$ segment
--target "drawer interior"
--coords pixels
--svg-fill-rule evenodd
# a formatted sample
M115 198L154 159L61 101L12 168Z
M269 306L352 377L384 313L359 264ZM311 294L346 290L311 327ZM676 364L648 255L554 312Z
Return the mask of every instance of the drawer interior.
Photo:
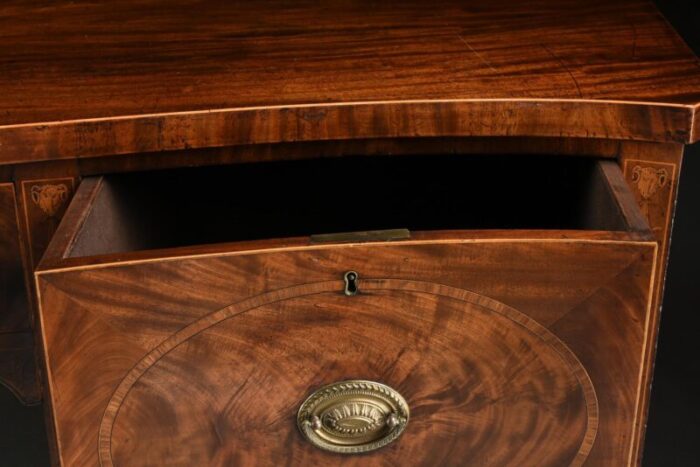
M437 230L530 229L627 231L631 229L625 211L637 207L620 205L625 202L611 185L617 183L617 190L626 188L616 163L588 157L542 157L431 155L427 156L346 157L286 162L272 162L113 175L104 176L66 256L75 257L217 243L303 236L326 233L405 228L414 231Z

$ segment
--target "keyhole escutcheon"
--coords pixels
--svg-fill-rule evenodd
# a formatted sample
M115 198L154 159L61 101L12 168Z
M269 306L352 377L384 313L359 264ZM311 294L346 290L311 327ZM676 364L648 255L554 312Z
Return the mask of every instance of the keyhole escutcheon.
M359 276L357 272L353 271L347 271L344 276L345 284L345 288L344 293L348 296L355 296L358 292L358 282Z

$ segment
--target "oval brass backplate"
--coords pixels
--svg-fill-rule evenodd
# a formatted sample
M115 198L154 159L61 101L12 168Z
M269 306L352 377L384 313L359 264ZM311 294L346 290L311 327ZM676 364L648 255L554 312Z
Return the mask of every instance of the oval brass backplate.
M350 380L327 385L317 390L308 397L300 407L297 418L298 427L309 442L317 447L331 452L348 454L367 452L380 448L394 441L404 431L409 419L409 409L405 400L397 391L381 383L361 380Z

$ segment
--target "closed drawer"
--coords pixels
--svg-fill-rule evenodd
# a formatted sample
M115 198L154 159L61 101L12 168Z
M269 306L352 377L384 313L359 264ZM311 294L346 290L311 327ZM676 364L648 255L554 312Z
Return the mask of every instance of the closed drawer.
M66 465L307 465L312 464L445 465L619 465L627 462L639 414L640 378L647 344L650 287L657 248L614 162L581 159L430 158L361 158L100 177L83 181L37 273L41 321L53 415L61 461ZM410 232L313 237L308 234L407 227Z

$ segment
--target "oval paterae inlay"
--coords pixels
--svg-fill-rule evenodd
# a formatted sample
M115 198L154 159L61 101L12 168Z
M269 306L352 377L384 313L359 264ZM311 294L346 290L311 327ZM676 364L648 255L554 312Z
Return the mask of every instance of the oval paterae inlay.
M153 349L125 375L105 407L99 433L98 453L103 466L126 463L135 458L170 459L173 464L230 465L240 459L286 456L301 465L317 463L327 454L305 442L295 423L298 404L325 381L342 381L349 376L384 382L399 390L411 408L411 421L399 439L373 454L395 465L432 465L452 459L469 459L482 465L522 465L524 459L540 458L542 465L583 465L593 445L598 428L598 406L592 382L572 351L547 329L519 311L480 294L431 282L365 278L362 283L363 293L350 298L337 292L344 287L342 281L316 282L260 294L208 314L175 333ZM401 421L385 417L383 424L369 406L378 402L363 400L362 404L345 406L334 403L310 424L336 435L376 437L377 431ZM539 443L543 438L556 439L557 443ZM335 329L344 330L325 339Z

